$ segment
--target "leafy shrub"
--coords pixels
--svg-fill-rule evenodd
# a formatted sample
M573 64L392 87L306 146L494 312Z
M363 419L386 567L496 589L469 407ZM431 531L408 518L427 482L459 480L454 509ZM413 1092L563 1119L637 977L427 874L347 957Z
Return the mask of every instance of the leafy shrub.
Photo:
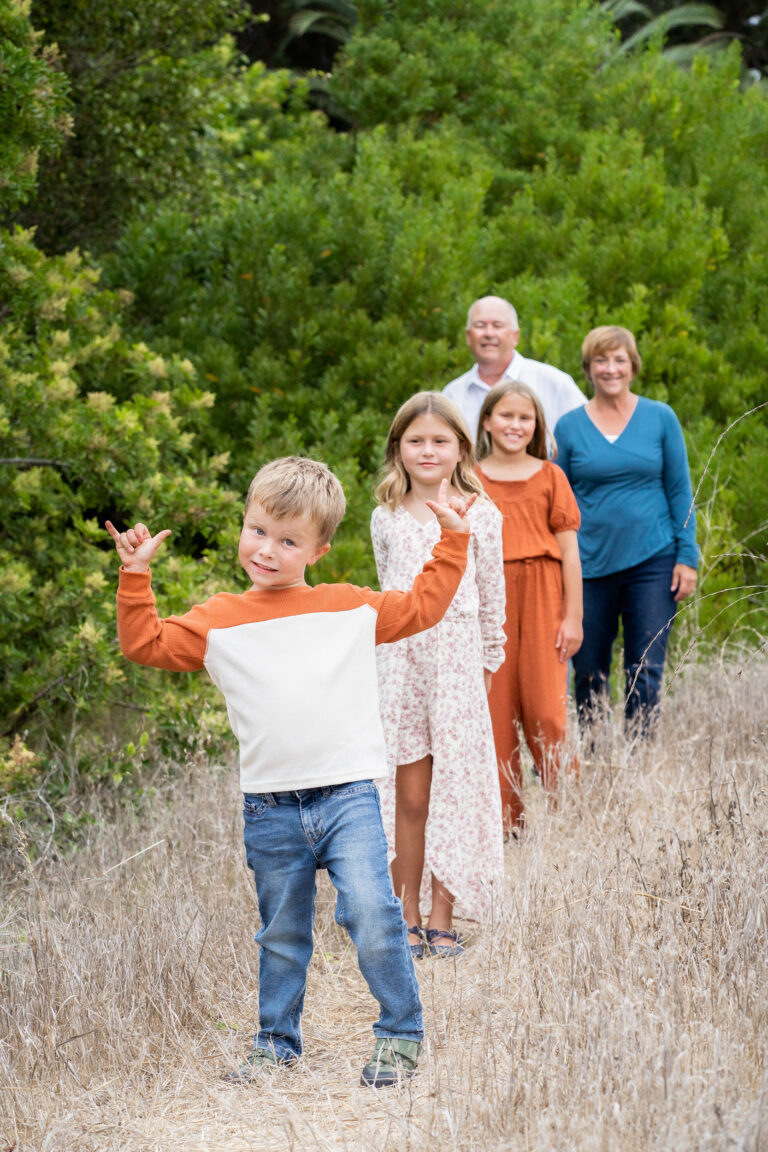
M231 36L240 26L247 10L241 0L198 0L192 5L173 0L110 0L109 4L96 0L34 0L34 23L49 43L56 43L71 89L73 115L70 138L54 158L42 165L36 201L24 213L23 223L37 225L43 246L61 251L77 244L90 246L115 233L132 206L166 193L181 183L204 190L204 154L209 135L216 131L217 107L237 62Z
M0 234L0 288L8 314L0 342L0 366L5 384L0 414L0 469L5 497L0 535L0 592L3 604L3 628L0 643L2 735L24 734L61 764L75 764L91 729L95 760L100 756L105 719L113 733L135 730L137 716L158 717L175 712L178 687L158 690L154 675L126 665L116 648L114 612L115 558L103 528L104 518L142 518L174 529L173 556L158 568L156 584L169 610L184 609L206 583L232 571L233 538L237 525L237 496L219 481L228 457L201 452L196 438L213 398L197 387L192 363L179 358L164 359L140 344L130 344L120 334L120 300L96 287L97 274L74 255L46 259L24 231ZM102 378L125 376L135 381L134 396L121 402L96 386Z
M56 49L51 44L41 48L39 35L33 31L28 19L28 5L18 0L0 0L0 134L0 214L16 209L28 196L36 184L39 156L54 153L62 144L62 135L72 127L66 109L67 80L54 67L57 57Z

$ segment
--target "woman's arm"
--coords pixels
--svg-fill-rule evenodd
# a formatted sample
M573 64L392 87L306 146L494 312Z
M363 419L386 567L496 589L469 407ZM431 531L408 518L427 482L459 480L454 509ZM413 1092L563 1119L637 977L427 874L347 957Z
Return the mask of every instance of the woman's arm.
M691 594L695 587L699 555L696 539L696 518L686 446L681 426L673 410L664 404L662 439L663 471L662 480L676 539L676 562L671 589L677 593L676 600L680 600Z
M576 530L566 530L555 534L562 556L562 571L564 594L564 615L557 632L555 646L558 651L560 660L563 664L578 651L583 641L583 630L582 626L583 612L582 578Z

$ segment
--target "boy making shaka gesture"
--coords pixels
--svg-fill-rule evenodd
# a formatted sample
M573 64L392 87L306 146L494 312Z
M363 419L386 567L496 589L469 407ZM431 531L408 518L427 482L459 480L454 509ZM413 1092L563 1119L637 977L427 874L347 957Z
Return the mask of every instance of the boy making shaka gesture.
M324 464L295 456L268 463L253 479L247 496L238 557L253 586L245 593L219 593L180 617L158 618L148 566L170 530L154 534L142 523L122 533L106 522L122 563L117 596L118 635L123 654L139 664L173 670L206 670L225 697L230 723L239 743L246 858L255 880L260 914L259 1028L247 1062L224 1077L232 1082L250 1082L271 1067L294 1063L303 1052L300 1021L312 951L316 871L326 867L337 892L336 920L348 930L356 948L360 969L380 1009L373 1055L362 1071L361 1083L379 1088L414 1073L423 1036L421 1004L400 901L395 897L387 867L387 849L374 779L386 775L387 763L378 705L375 644L393 642L434 626L445 613L464 573L469 535L468 501L448 500L446 489L429 505L444 531L411 591L378 592L345 584L307 586L304 569L326 553L346 507L341 484Z

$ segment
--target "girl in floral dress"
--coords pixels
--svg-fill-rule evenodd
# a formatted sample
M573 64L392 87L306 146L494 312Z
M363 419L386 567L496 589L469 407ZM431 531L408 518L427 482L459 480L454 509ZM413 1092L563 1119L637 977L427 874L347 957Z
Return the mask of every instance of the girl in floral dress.
M434 500L444 479L451 484L451 494L478 497L469 513L472 533L467 568L453 602L439 625L412 638L377 648L381 710L391 769L389 779L380 785L383 818L391 853L394 888L403 903L413 956L452 957L464 950L452 926L453 914L477 921L488 916L501 893L503 849L500 793L487 695L493 673L504 660L504 589L500 513L486 497L472 470L474 459L471 437L459 409L441 393L421 392L409 399L396 414L388 436L384 474L376 493L379 504L372 514L371 533L381 589L409 588L427 560L440 534L425 500ZM422 929L421 909L429 915L426 932Z

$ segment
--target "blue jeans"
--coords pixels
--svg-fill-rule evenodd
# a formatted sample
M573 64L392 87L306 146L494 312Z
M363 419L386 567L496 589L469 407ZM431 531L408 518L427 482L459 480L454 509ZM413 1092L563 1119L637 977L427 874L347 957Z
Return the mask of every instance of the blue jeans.
M584 640L580 649L573 658L575 677L575 696L580 720L589 719L591 709L608 690L612 651L620 619L623 629L625 676L625 716L629 720L637 716L645 728L653 723L657 713L668 639L677 606L670 588L676 558L674 554L658 554L634 566L603 577L584 579Z
M300 1020L305 996L307 971L312 951L317 869L326 868L337 892L336 923L347 928L357 950L360 970L381 1010L373 1030L376 1037L395 1037L419 1042L423 1036L421 1004L401 903L394 894L387 864L387 846L381 820L378 790L370 780L295 791L244 795L244 838L247 862L254 874L262 926L255 938L261 947L259 963L259 1027L254 1046L272 1049L279 1060L294 1061L302 1052Z

